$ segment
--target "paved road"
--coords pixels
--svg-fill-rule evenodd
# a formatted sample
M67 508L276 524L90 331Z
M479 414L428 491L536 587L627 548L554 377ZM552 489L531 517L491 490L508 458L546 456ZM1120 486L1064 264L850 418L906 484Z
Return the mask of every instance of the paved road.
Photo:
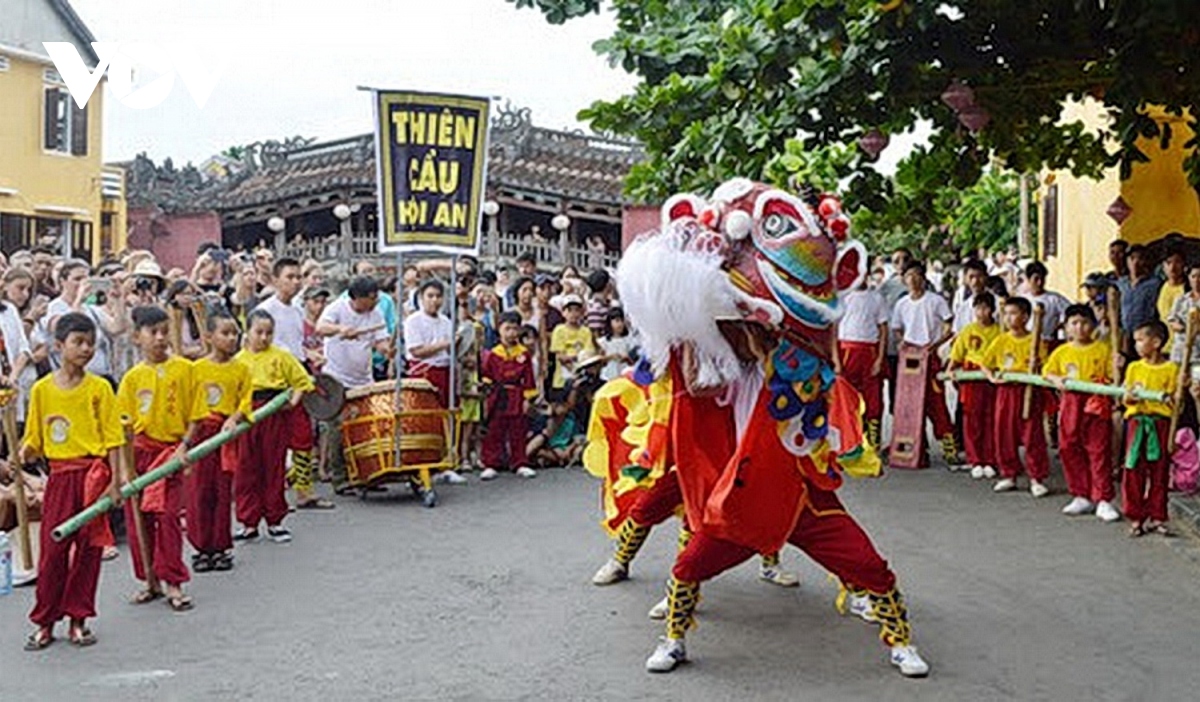
M100 593L99 646L82 652L60 643L37 655L21 652L31 591L0 599L0 700L102 700L649 699L974 700L1191 700L1200 686L1200 665L1194 652L1200 625L1200 572L1189 540L1126 539L1123 526L1060 517L1061 495L1036 502L1025 493L994 495L967 477L933 470L849 484L843 495L899 572L914 614L919 646L935 668L928 681L905 681L888 666L872 627L836 616L830 605L836 591L825 575L796 551L785 552L785 564L802 572L803 587L789 591L760 584L749 566L730 572L706 588L700 627L689 640L693 663L668 676L648 676L641 668L660 630L644 614L658 596L674 545L674 526L653 534L628 583L602 590L587 582L609 548L595 521L595 483L580 472L545 472L533 482L511 478L442 489L443 504L430 512L401 492L364 503L344 499L336 512L293 516L296 541L285 546L259 542L240 549L238 569L229 574L201 574L191 588L198 609L178 616L158 604L135 608L122 601L133 588L126 556L105 566Z

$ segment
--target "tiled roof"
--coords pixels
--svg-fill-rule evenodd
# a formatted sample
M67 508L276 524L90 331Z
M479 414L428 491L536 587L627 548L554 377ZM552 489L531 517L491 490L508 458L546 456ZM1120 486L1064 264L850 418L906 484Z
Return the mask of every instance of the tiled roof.
M530 123L528 110L502 111L492 122L489 152L488 184L495 189L614 205L623 204L623 181L631 166L643 158L640 148L633 143L535 127ZM364 135L331 142L281 145L275 142L260 146L247 160L254 165L231 177L226 187L213 197L212 206L221 211L253 207L332 190L375 189L375 172L373 135Z

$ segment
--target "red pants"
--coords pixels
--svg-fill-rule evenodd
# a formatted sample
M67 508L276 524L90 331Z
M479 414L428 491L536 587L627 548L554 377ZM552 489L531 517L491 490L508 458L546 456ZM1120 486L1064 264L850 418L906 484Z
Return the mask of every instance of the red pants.
M163 582L172 585L179 585L190 581L190 574L183 561L183 532L180 514L183 502L184 482L180 471L163 480L165 491L164 503L162 512L143 512L142 519L151 556L154 576ZM142 561L139 537L134 526L133 505L128 499L125 503L126 524L130 526L128 536L135 577L143 581L148 581L146 567ZM134 449L135 466L140 476L156 466L165 447L147 445L137 442Z
M488 419L487 430L481 445L481 458L484 465L496 469L508 468L513 469L527 465L526 444L528 432L528 419L523 413L513 415L494 415Z
M879 374L872 373L874 365L878 359L878 344L874 343L839 341L839 352L842 376L862 395L865 406L864 420L880 420L883 414L883 384L885 367Z
M187 481L188 497L187 507L188 523L187 538L196 551L206 554L225 552L233 547L231 531L232 492L232 474L224 468L222 460L223 451L215 451L192 466L190 477ZM197 444L206 440L220 431L221 423L207 420L200 423L195 438Z
M31 622L40 627L50 626L65 617L78 620L94 617L96 593L100 573L102 548L91 544L83 529L62 542L55 542L50 534L56 526L88 506L84 498L84 487L87 470L51 472L45 488L40 531L41 548L38 563L35 606L30 615Z
M281 410L280 414L287 416L289 432L287 448L299 452L311 452L315 445L315 439L312 420L302 404L293 408Z
M652 487L642 492L630 512L630 517L638 526L645 527L655 526L664 522L671 518L683 502L682 491L676 471L672 470L660 478Z
M1023 471L1018 448L1023 445L1026 449L1025 460L1025 471L1032 480L1043 481L1049 476L1049 459L1043 424L1043 393L1035 389L1032 394L1028 420L1021 419L1026 386L1013 384L1003 384L996 387L994 438L999 471L1004 478L1015 478Z
M290 411L284 410L257 423L239 439L238 455L240 459L235 472L234 487L237 521L249 528L256 528L264 518L271 527L281 524L288 511L285 493L286 456L289 445L283 438L291 436L294 419ZM256 409L261 403L255 402Z
M442 408L449 408L449 368L432 366L421 362L410 362L406 376L426 379L434 385L437 391Z
M814 490L810 487L809 494L814 503L804 509L788 541L803 551L816 562L848 585L881 594L893 590L896 578L886 562L878 553L867 535L852 517L846 514L835 493ZM696 533L676 560L672 573L678 581L703 582L751 558L755 550L731 542L709 536L702 531Z
M1168 521L1168 482L1170 466L1170 457L1166 451L1169 428L1169 420L1164 417L1155 419L1155 430L1162 448L1160 458L1152 462L1140 456L1135 468L1122 470L1122 493L1123 511L1126 518L1135 523L1150 519L1162 522ZM1135 424L1132 419L1126 421L1126 442L1124 455L1128 456L1135 433Z
M993 417L995 406L995 387L984 380L983 382L964 382L959 385L959 403L962 409L962 431L964 448L968 464L973 465L994 466L997 462L994 436Z
M1068 490L1072 496L1085 498L1093 502L1112 501L1115 495L1111 467L1111 453L1112 429L1111 410L1098 414L1083 411L1091 396L1067 391L1061 398L1058 430L1059 438L1059 451Z
M927 365L927 384L925 402L926 418L932 423L935 438L939 440L954 434L954 425L949 413L946 400L944 383L936 377L941 370L941 364L935 351L930 349Z

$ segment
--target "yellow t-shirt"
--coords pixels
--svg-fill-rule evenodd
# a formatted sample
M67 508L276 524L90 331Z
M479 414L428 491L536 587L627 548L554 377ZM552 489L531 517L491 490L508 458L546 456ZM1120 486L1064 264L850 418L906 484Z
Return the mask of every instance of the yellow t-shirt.
M1166 321L1170 316L1176 301L1184 292L1185 288L1183 284L1174 285L1169 282L1164 282L1161 287L1157 302L1157 308L1159 319Z
M574 328L565 323L557 326L552 333L549 351L559 356L577 357L584 351L596 352L596 345L590 329L584 325ZM552 388L559 389L565 387L569 371L556 359Z
M984 326L976 322L971 322L962 329L955 338L951 348L950 359L958 364L967 363L982 368L985 354L991 343L1002 333L999 324Z
M65 390L58 386L52 374L40 379L31 388L23 443L32 447L49 460L65 460L107 456L109 451L124 445L124 436L115 406L115 396L108 381L88 373L75 388Z
M1169 361L1154 365L1141 359L1130 364L1126 369L1124 387L1128 389L1137 389L1166 392L1170 397L1176 391L1179 369L1176 363ZM1128 405L1124 416L1128 418L1138 415L1171 416L1171 408L1167 403L1148 401L1136 401L1133 405Z
M1030 372L1030 358L1034 336L1031 332L1020 338L1013 336L1011 332L1003 332L989 345L984 355L982 366L994 371L1007 372Z
M248 418L252 411L252 388L249 368L242 362L235 360L223 363L216 362L207 357L199 360L194 364L193 372L195 387L193 392L195 405L194 414L207 417L216 414L227 418L240 411Z
M128 371L123 378L117 393L117 409L121 417L129 417L132 421L135 434L145 434L152 439L167 443L175 443L183 438L190 423L202 418L195 416L193 397L193 363L177 355L160 364L140 363Z
M315 386L312 379L294 356L277 346L272 345L262 352L254 352L247 348L239 352L234 359L248 367L253 391L264 390L281 390L289 388L303 392L311 391Z
M1073 343L1064 344L1051 353L1043 368L1043 375L1060 377L1083 381L1108 384L1112 382L1112 352L1108 342L1094 341L1086 345L1078 346Z

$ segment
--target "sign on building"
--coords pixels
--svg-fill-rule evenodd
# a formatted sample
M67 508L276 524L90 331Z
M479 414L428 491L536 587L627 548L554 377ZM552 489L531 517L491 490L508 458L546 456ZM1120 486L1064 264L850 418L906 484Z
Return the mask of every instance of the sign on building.
M377 119L376 142L376 161L378 165L380 244L381 251L439 251L462 254L478 254L486 171L489 99L484 98L401 91L377 91L375 95Z

